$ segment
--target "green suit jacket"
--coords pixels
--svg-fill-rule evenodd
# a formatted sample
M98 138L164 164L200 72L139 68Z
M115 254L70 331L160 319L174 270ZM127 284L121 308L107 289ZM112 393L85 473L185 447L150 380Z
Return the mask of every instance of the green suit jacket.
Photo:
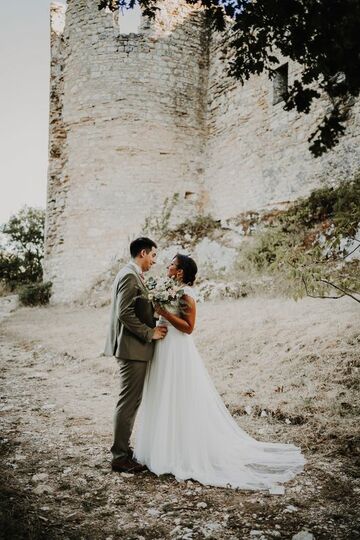
M114 281L112 293L110 324L104 352L105 356L114 356L121 359L146 361L151 360L154 350L154 342L152 339L154 332L155 324L154 311L151 303L144 296L146 289L139 275L133 265L129 264L119 271Z

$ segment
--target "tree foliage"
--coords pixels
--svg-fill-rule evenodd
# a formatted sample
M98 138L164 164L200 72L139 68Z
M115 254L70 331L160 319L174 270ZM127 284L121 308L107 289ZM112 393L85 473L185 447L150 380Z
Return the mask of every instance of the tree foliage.
M25 207L19 211L17 215L12 216L7 223L1 226L2 240L0 246L0 281L4 282L12 289L21 284L30 283L41 281L43 275L41 262L44 254L44 232L45 214L44 210L40 209Z
M254 234L253 242L243 250L241 263L245 270L269 273L282 281L282 288L296 299L305 295L317 297L336 298L347 295L360 302L360 259L353 255L360 253L360 239L357 235L360 222L360 173L353 181L341 184L337 187L320 188L312 192L309 197L297 201L287 210L278 214L268 226Z
M51 292L52 282L36 282L38 283L29 284L24 286L20 288L19 295L19 299L21 303L26 306L32 306L43 305L48 304L51 296Z
M278 56L288 58L302 66L301 71L292 83L287 93L283 95L285 111L295 109L299 113L309 114L313 102L326 94L328 103L322 119L314 132L309 134L309 148L313 155L319 156L336 145L346 129L346 123L355 98L360 94L360 40L358 34L360 23L360 0L196 0L184 0L190 5L202 5L213 28L220 32L228 32L231 51L228 72L243 84L251 75L265 73L272 79L280 61ZM158 0L99 0L99 9L107 8L112 11L132 8L138 3L144 16L154 18L158 9Z

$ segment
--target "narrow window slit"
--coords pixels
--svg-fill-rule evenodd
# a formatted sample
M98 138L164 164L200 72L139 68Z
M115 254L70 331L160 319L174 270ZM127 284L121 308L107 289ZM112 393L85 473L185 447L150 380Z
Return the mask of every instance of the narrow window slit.
M288 63L286 63L275 70L275 74L273 80L273 105L277 104L284 100L287 94L288 90Z

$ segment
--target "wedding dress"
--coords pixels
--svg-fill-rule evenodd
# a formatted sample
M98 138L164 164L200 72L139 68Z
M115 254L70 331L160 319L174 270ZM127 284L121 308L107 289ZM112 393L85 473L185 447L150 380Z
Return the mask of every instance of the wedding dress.
M157 475L171 473L179 480L192 479L206 485L219 486L252 490L269 490L274 493L282 493L279 484L291 479L302 470L305 460L299 448L291 444L259 442L247 434L235 421L225 406L212 381L195 346L192 336L179 331L169 324L166 339L157 341L153 359L149 362L144 387L142 402L140 407L134 449L135 458ZM194 293L190 287L186 287L185 293L194 298Z

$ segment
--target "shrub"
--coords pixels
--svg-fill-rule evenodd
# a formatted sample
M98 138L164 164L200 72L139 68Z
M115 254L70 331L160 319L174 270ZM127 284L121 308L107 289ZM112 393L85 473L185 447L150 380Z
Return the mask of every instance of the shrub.
M353 238L360 222L360 174L352 182L342 183L336 188L323 188L313 191L308 198L299 201L286 211L282 212L266 227L254 234L250 242L241 249L237 267L250 273L255 272L270 274L280 283L283 291L296 299L308 294L314 296L330 296L348 294L359 294L360 286L358 277L360 261L347 259L347 255L338 249L343 236Z
M318 189L313 191L308 198L303 199L296 203L286 212L280 216L279 221L285 230L290 230L294 226L303 226L310 228L322 221L328 220L334 224L338 235L350 236L354 235L360 222L360 172L351 182L343 182L337 187L327 187Z
M44 210L40 209L24 207L15 215L10 218L8 222L0 227L0 232L2 235L0 238L0 281L6 284L9 289L13 290L19 285L23 285L27 283L36 283L41 281L43 273L42 268L42 261L44 253L44 228L45 214Z
M190 219L189 218L171 229L171 218L174 209L179 202L179 193L175 193L171 198L167 197L164 201L160 214L153 214L146 218L143 229L146 234L154 234L157 240L166 243L179 242L185 246L193 246L202 239L206 237L210 237L214 231L221 228L220 221L214 219L210 214L206 215L198 215Z
M167 197L164 202L160 214L155 213L145 219L144 228L144 232L147 234L155 234L158 240L162 239L166 236L169 229L169 225L173 209L178 204L179 198L179 193L174 193L171 198Z
M52 282L40 282L32 284L26 285L21 288L19 294L19 299L21 303L26 306L31 306L44 305L48 303L51 296L51 292Z
M216 220L210 215L198 215L192 219L188 219L176 226L176 228L168 230L166 234L166 239L170 242L179 241L179 242L193 246L205 237L210 237L213 232L221 227L220 221Z

